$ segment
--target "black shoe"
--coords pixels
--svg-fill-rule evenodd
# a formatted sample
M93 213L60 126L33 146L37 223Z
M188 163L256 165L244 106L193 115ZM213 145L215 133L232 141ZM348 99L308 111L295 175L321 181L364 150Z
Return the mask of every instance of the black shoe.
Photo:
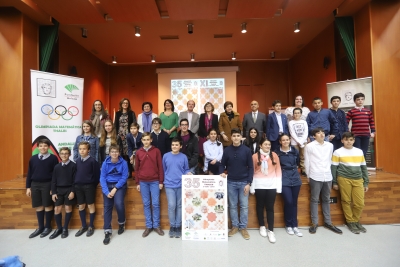
M63 229L62 231L61 238L67 238L69 234L68 233L68 229Z
M174 238L177 230L176 228L171 226L169 232L169 236L170 238Z
M180 227L176 227L175 230L175 238L181 238L182 232L182 228Z
M85 233L88 229L88 227L81 227L75 235L75 237L78 237Z
M342 234L342 231L336 227L332 224L330 224L324 223L324 227L330 230L335 233L340 234Z
M317 232L318 224L312 224L310 228L309 229L309 233L311 234L315 234Z
M89 227L87 232L86 235L88 237L92 236L94 233L94 227Z
M120 224L119 227L118 231L118 235L122 235L120 234L124 233L125 228L125 224Z
M33 238L39 235L43 232L44 229L36 229L33 233L29 235L29 238Z
M52 229L53 228L44 228L43 232L40 234L40 238L41 238L45 237L51 233Z
M53 233L49 238L49 239L53 239L59 236L63 231L62 229L56 229Z
M108 245L110 242L111 236L112 234L108 232L106 233L105 234L105 239L104 237L103 243L104 245Z
M303 170L301 173L302 176L307 176L307 175Z

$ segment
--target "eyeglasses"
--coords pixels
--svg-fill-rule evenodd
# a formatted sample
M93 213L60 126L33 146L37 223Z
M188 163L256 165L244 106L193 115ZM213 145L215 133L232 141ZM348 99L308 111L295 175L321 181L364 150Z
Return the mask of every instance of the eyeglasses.
M69 153L60 153L60 155L69 155Z
M153 122L155 123L151 123L154 125L160 124L157 122Z
M120 152L118 151L110 151L110 154L118 154Z
M179 126L188 126L188 124L182 124Z

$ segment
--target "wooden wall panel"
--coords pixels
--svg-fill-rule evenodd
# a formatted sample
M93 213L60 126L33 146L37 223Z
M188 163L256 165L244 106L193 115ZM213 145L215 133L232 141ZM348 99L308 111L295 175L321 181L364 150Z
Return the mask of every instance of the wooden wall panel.
M354 15L355 42L356 62L356 66L357 78L368 77L372 76L372 69L371 46L371 42L370 19L370 7L368 3L360 10Z
M312 98L319 96L323 101L325 109L330 106L327 97L327 92L326 83L332 82L336 81L335 43L334 40L334 24L332 23L300 51L290 60L290 76L291 80L292 96L302 95L306 106L312 109ZM331 63L327 70L323 66L323 61L324 57L330 57ZM292 104L293 99L291 99L289 104Z
M376 150L377 166L384 169L385 171L400 174L400 166L393 150L394 147L400 147L395 142L397 134L400 130L400 117L394 114L399 114L398 107L398 101L400 98L400 59L400 1L372 1L370 14L371 22L372 58L373 91L375 119L377 131L376 140Z

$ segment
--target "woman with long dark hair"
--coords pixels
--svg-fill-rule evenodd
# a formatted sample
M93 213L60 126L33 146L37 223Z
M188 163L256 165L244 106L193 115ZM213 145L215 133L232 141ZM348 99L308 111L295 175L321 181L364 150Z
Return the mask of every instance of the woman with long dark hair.
M94 129L94 134L100 138L102 130L104 123L108 118L109 120L109 115L105 109L103 104L101 100L95 100L92 107L92 112L90 117L90 121L92 122Z

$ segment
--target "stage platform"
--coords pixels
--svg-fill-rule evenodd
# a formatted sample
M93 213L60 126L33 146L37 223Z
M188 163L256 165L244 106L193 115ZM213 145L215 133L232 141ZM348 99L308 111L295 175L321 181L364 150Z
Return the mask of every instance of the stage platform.
M369 190L365 196L365 207L361 219L362 224L389 224L400 223L400 175L393 174L377 171L379 172L371 172ZM25 178L18 178L13 180L2 182L0 184L0 229L33 229L37 227L37 223L35 211L31 206L31 199L25 195ZM128 188L125 200L126 206L126 229L145 229L145 223L142 202L140 194L136 189L135 183L132 179L128 179ZM309 204L310 199L309 186L306 178L302 177L303 184L300 191L298 216L299 222L299 226L307 226L311 224ZM332 190L331 197L337 197L337 203L331 203L331 213L333 224L340 225L345 222L341 207L340 199L340 195L338 191ZM103 199L100 187L98 186L96 200L96 213L95 228L102 229L103 225ZM278 193L275 205L275 227L284 227L283 210L283 201L281 195ZM248 228L259 228L256 215L255 197L250 194L249 205L249 219ZM169 229L167 207L167 202L165 190L161 191L161 224L164 229ZM80 228L80 222L78 209L74 206L73 215L70 224L70 228ZM113 219L113 228L117 228L117 216L114 209ZM323 217L319 206L319 224L323 225Z

